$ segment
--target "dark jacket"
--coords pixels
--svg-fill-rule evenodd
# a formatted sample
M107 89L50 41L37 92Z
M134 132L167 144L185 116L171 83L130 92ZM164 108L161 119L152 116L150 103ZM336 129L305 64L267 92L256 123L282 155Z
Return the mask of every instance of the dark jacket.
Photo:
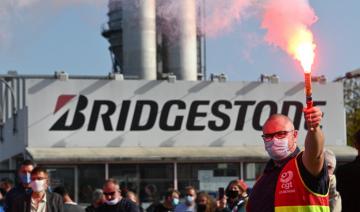
M92 205L90 205L84 209L86 210L84 211L89 212L96 212L96 208Z
M154 205L154 209L153 212L164 212L175 211L175 208L174 207L170 208L166 208L162 203L158 203L155 207Z
M8 192L6 194L5 199L5 203L4 208L6 212L8 211L12 211L12 209L11 208L14 203L15 199L19 198L19 196L23 196L24 195L28 192L29 194L31 191L31 189L29 189L25 190L25 189L21 183L19 183Z
M342 211L345 212L351 212L360 211L360 202L358 196L360 185L360 156L358 156L355 160L351 162L338 167L336 171L337 185L337 190L339 191L342 201Z
M74 204L64 203L64 212L85 212L85 210L80 206L76 204Z
M107 205L106 203L102 204L98 209L97 207L97 212L138 212L140 211L138 206L134 203L124 198L123 198L115 205Z
M49 212L64 212L63 200L61 196L60 195L55 193L51 193L47 191L46 194L46 211ZM11 208L11 211L7 211L10 212L30 212L31 208L31 193L25 195L19 196L15 199Z

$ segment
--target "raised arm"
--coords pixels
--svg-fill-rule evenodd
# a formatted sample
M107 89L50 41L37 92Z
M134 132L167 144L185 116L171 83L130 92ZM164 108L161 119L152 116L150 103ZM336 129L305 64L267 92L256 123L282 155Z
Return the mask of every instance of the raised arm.
M305 148L302 159L303 163L305 167L308 171L310 173L315 177L319 175L323 167L324 159L324 136L322 131L320 127L320 124L323 114L318 107L314 107L310 108L304 108L304 114L306 122L307 122L308 130L305 141Z

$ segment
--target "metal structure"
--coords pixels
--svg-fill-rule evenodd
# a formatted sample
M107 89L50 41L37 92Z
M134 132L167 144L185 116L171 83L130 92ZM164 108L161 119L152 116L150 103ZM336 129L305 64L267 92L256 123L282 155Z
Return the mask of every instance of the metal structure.
M103 26L102 35L111 43L109 48L112 60L114 73L122 73L125 79L143 79L148 80L163 79L167 79L169 74L174 74L178 80L183 80L192 81L205 79L206 75L205 66L205 38L198 26L203 23L202 21L204 10L203 11L204 4L198 5L192 0L175 1L171 0L162 1L148 0L136 0L132 1L124 0L109 0L109 22ZM162 8L173 8L171 4L176 4L176 10L170 18L167 14L162 14Z
M5 85L6 88L10 91L11 97L11 103L13 123L13 133L16 133L17 129L17 125L16 123L17 117L16 119L17 113L17 109L15 103L15 96L14 91L11 85L4 79L0 78L0 83ZM3 134L3 128L5 124L6 119L8 118L5 112L5 108L7 107L4 105L8 102L3 100L8 97L6 96L8 95L3 95L1 91L1 97L0 95L1 100L0 117L0 142L3 142L4 139Z
M260 82L276 83L279 83L279 79L280 80L278 76L276 74L270 75L261 74L260 77Z
M352 145L354 141L353 134L359 129L360 113L360 68L346 73L345 76L339 77L333 81L338 82L342 82L344 90L343 89L344 101L344 106L346 110L346 114L347 136L347 144Z
M344 100L346 108L347 113L350 113L357 109L360 109L360 68L359 68L352 71L346 73L345 76L339 77L333 81L338 82L342 82L344 87Z

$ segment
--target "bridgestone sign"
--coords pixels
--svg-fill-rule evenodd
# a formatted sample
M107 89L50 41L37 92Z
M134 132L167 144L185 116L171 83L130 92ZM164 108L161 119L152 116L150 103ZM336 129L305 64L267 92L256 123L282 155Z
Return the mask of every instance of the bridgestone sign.
M46 80L31 80L26 83L28 91L27 102L29 113L29 141L32 146L51 147L75 147L138 146L220 146L261 145L261 130L265 120L270 114L279 113L288 115L294 122L295 127L300 132L299 143L303 141L306 129L302 112L304 105L303 83L287 83L271 84L255 82L246 83L242 82L229 82L225 83L209 82L180 82L170 83L166 81L120 81L98 80L70 80L66 81ZM342 97L342 85L335 83L321 85L315 84L313 88L315 104L322 108L325 114L322 126L327 138L327 144L334 145L345 145L345 118Z

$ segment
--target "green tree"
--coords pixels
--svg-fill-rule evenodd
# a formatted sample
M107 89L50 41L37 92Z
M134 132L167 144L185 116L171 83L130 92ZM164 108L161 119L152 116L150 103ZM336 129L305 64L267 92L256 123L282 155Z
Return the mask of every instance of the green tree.
M353 140L353 136L359 129L360 131L360 78L359 77L357 78L344 79L343 81L344 87L344 100L346 111L346 115L347 135L347 143L348 145L352 145L354 141Z

